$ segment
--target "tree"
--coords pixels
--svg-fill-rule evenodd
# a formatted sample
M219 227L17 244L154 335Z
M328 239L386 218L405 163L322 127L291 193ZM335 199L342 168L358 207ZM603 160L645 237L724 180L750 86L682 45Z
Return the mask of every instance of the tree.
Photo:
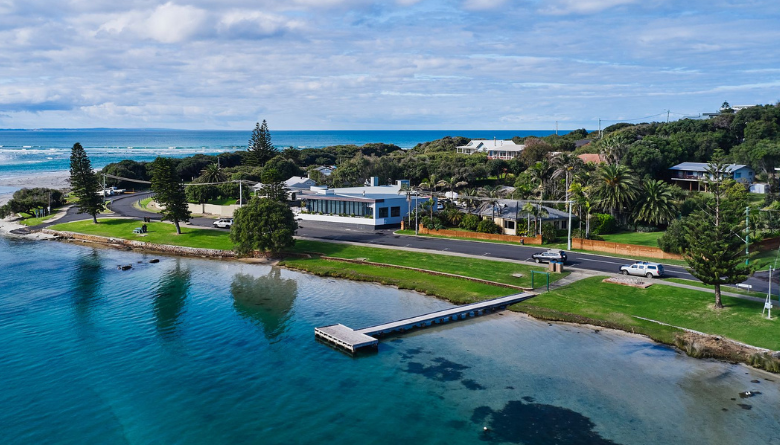
M101 187L97 176L92 169L90 161L84 149L80 143L75 143L70 157L70 180L72 192L78 199L78 213L87 213L93 217L93 222L97 224L96 215L105 209L105 205L103 196L98 194Z
M275 169L266 169L262 176L263 184L258 193L259 197L268 198L280 202L287 202L288 198L288 190L283 183L279 174Z
M631 138L627 133L621 132L616 132L608 135L603 138L600 143L602 156L606 159L608 163L619 165L627 153L632 142Z
M207 165L201 172L200 180L205 183L217 183L225 181L226 177L224 172L221 169L219 165L215 163Z
M231 228L230 238L234 245L234 250L241 256L249 255L256 251L267 252L273 255L285 248L293 245L295 241L293 236L298 226L292 212L287 204L267 198L256 198L251 200L249 204L237 210L234 215L234 222Z
M664 181L658 180L650 180L643 183L643 190L636 211L635 215L636 222L646 222L650 224L659 225L667 223L673 220L678 215L678 207L674 201L674 196L672 186Z
M752 273L752 267L745 264L744 243L737 234L743 232L745 228L740 208L729 200L727 196L728 181L726 177L726 166L722 159L722 153L717 153L707 169L707 183L712 196L705 208L694 213L686 219L685 230L685 237L688 247L684 254L684 258L688 264L690 273L705 284L713 285L715 290L715 309L723 308L721 297L721 285L741 283Z
M608 210L615 218L619 214L623 213L623 209L628 209L636 198L637 194L638 185L633 173L628 167L622 165L612 164L606 164L599 167L597 171L594 186L594 193L598 199L598 205L600 209Z
M263 166L278 153L277 152L271 141L271 136L267 126L267 122L263 119L262 125L256 122L256 126L252 133L247 150L248 153L246 163L250 165Z
M183 186L179 181L179 177L176 171L174 164L170 158L158 157L152 164L152 169L151 188L155 195L155 199L163 209L161 211L162 220L168 220L173 222L176 228L177 234L181 234L180 222L190 221L191 213L188 208L186 193Z

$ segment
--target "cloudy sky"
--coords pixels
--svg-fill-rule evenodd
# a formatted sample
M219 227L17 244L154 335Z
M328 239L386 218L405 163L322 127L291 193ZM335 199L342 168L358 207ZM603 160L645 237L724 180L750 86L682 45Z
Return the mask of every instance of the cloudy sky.
M618 120L665 120L668 109L671 119L716 110L725 99L733 105L776 103L780 98L780 4L775 0L394 0L176 0L0 0L0 128L162 127L188 129L249 129L258 120L267 119L272 129L552 129L597 128L599 117L608 125Z

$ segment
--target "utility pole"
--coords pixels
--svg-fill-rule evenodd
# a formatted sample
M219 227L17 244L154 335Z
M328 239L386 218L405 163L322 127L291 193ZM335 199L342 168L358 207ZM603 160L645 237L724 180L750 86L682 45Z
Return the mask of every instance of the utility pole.
M557 119L555 123L556 127L556 137L558 134L558 123Z
M666 123L669 123L669 120L670 110L667 110L667 118Z
M749 213L750 207L746 205L746 235L745 240L746 246L745 251L746 255L746 259L745 264L749 266Z
M571 237L572 229L572 201L568 201L569 210L568 221L568 246L567 250L571 251L572 247L572 235Z
M243 181L241 180L239 180L240 190L239 203L239 207L242 207L243 203L243 196L242 189Z
M603 136L602 135L601 128L601 120L599 117L598 121L598 125L599 131L598 129L599 137Z

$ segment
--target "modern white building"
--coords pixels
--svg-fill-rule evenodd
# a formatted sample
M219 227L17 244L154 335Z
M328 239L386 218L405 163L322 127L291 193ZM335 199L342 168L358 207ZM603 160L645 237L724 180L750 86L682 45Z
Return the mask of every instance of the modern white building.
M516 144L511 140L501 140L473 139L466 145L457 147L457 152L463 154L486 153L489 159L501 159L508 160L517 157L523 150L526 146Z
M432 197L413 194L402 190L402 185L407 181L399 181L394 185L387 185L383 186L373 185L358 187L335 188L315 187L306 192L299 193L300 205L297 216L302 220L341 224L351 224L376 229L399 226L401 222L416 206L421 205ZM369 184L375 184L377 180L370 180Z

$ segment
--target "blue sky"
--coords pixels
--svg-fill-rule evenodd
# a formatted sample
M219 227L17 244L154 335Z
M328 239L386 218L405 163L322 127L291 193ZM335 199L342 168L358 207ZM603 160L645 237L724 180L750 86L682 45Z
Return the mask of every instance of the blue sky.
M716 110L725 99L733 105L777 103L780 99L780 4L775 0L528 0L524 1L478 0L445 1L427 0L364 1L358 0L185 0L166 2L151 0L0 0L0 128L97 127L211 129L246 129L265 118L272 129L552 129L597 128L600 117L606 126L620 120L665 120L668 109L672 119Z

